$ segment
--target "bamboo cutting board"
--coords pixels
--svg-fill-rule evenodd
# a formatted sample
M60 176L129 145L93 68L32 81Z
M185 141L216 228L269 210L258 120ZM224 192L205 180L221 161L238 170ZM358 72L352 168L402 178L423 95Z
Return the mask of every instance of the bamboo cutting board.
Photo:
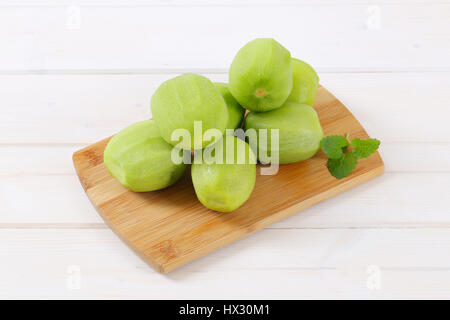
M103 152L109 137L74 153L73 158L74 164L81 183L89 198L102 217L115 233L152 267L160 272L166 273L179 267L184 264L233 242L263 228L379 175L384 172L384 165L380 155L376 153L368 158L359 160L356 170L348 177L338 180L331 176L326 167L326 156L320 151L314 158L298 163L281 165L277 174L272 176L261 176L258 171L255 188L250 198L242 207L231 213L219 213L205 208L197 199L190 179L189 168L184 176L174 185L164 190L142 193L135 193L126 189L110 176L103 162ZM367 133L346 107L324 88L319 87L315 107L326 135L343 134L349 133L350 139L355 137L368 138Z

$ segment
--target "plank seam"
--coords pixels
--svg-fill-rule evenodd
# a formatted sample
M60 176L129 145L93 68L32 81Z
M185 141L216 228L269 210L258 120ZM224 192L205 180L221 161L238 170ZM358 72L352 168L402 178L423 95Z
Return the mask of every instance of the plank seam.
M351 7L358 7L370 5L396 6L419 5L449 5L449 1L407 1L406 3L400 2L389 2L376 0L370 1L356 3L351 1L337 4L337 3L331 1L329 2L319 3L312 1L308 1L301 3L285 2L287 3L273 1L273 3L260 3L256 2L227 4L226 2L220 3L193 3L189 4L181 3L166 3L144 4L140 3L122 4L88 4L90 3L79 4L80 7L98 9L128 9L151 8L157 7L166 8L242 8L250 8L255 6L267 8L274 7L284 7L282 8L292 7L296 8L301 7L332 7L345 5ZM0 8L11 9L54 9L65 8L72 5L78 5L76 4L69 3L63 4L47 4L49 3L35 4L28 3L26 4L4 4L0 5Z
M0 76L19 75L159 75L174 74L189 73L212 74L227 74L229 69L219 68L163 68L151 68L147 69L143 69L48 69L0 70ZM450 66L439 66L441 67L426 68L428 67L418 68L414 67L405 69L401 68L397 69L387 69L341 68L316 68L318 73L329 74L388 74L421 73L446 73L450 72Z

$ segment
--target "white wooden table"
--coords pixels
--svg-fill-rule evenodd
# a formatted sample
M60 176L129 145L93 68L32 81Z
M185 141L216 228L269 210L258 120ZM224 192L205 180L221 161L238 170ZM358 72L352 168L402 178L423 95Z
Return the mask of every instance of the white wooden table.
M450 298L450 0L341 0L262 0L129 0L64 1L58 0L0 0L0 298L363 298ZM310 62L319 72L322 84L335 94L356 116L371 135L382 140L381 153L387 167L384 175L316 206L166 275L157 274L127 248L105 225L87 199L76 177L71 160L72 152L116 132L127 125L150 116L149 99L161 82L182 72L197 72L216 80L227 81L226 71L235 53L246 41L263 36L274 37L291 50L292 55Z

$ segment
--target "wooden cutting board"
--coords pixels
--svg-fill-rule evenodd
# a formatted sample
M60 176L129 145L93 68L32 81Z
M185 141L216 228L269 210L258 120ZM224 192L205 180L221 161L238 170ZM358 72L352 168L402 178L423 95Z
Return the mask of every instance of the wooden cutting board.
M331 176L326 167L326 157L321 151L313 158L299 163L281 165L277 174L272 176L260 176L258 171L255 188L250 198L242 207L231 213L219 213L205 208L197 199L192 185L188 168L185 175L174 185L164 190L142 193L135 193L126 189L110 176L103 162L103 151L110 137L74 153L73 158L74 164L81 183L93 205L112 230L143 259L157 271L166 273L202 256L294 214L315 204L347 190L383 173L384 169L383 161L378 153L359 161L356 170L346 178L338 180ZM326 135L343 134L349 133L350 139L355 137L368 138L367 134L355 117L348 111L346 107L324 88L319 87L315 107Z

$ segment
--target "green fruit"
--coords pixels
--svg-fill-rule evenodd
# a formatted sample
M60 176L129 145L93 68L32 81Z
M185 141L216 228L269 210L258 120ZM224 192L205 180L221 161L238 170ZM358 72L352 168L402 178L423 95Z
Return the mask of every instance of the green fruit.
M291 101L308 105L313 106L318 88L319 78L317 74L313 68L308 64L298 59L292 58L293 76L293 87L287 101Z
M250 196L254 188L256 177L256 157L246 142L233 136L223 136L225 137L214 146L216 149L211 152L212 147L209 147L199 152L195 155L191 170L192 180L197 197L202 204L209 209L221 212L229 212L234 210L241 206ZM222 159L222 163L214 162L216 155L218 159ZM230 161L227 162L227 154Z
M292 62L290 52L273 39L265 38L260 38L250 42L240 49L236 55L231 65L229 72L229 87L232 94L241 105L247 109L254 111L267 111L278 108L284 103L292 90L293 80Z
M261 162L274 162L269 158L274 156L271 151L272 146L271 135L271 129L279 129L279 147L273 146L273 152L279 152L279 163L283 164L301 161L311 157L320 149L320 142L323 136L323 132L316 111L311 107L307 105L291 102L287 102L281 108L267 112L262 113L252 112L247 115L244 126L245 130L252 129L256 129L259 141L261 134L258 129L267 129L267 145L260 146L261 152L269 157L265 157L260 154L257 156ZM248 140L253 150L257 150L257 141Z
M245 114L245 109L241 107L234 97L232 95L227 85L229 84L216 82L214 84L219 91L222 95L225 101L228 108L229 115L228 122L226 129L233 129L240 128Z
M174 164L171 159L171 154L173 146L164 141L160 136L158 128L153 120L147 120L136 123L127 127L114 136L107 145L104 152L104 162L111 175L118 180L124 186L133 191L140 192L151 191L165 188L173 184L178 180L185 170L186 164Z
M228 121L228 109L222 96L210 80L202 76L188 73L171 79L161 84L152 97L151 102L151 106L152 114L160 130L161 134L165 141L173 145L177 145L182 148L190 150L203 148L213 142L203 139L202 133L194 135L194 121L201 121L202 129L203 133L209 129L218 129L223 135ZM177 129L185 129L190 135L190 139L172 138L172 133Z

